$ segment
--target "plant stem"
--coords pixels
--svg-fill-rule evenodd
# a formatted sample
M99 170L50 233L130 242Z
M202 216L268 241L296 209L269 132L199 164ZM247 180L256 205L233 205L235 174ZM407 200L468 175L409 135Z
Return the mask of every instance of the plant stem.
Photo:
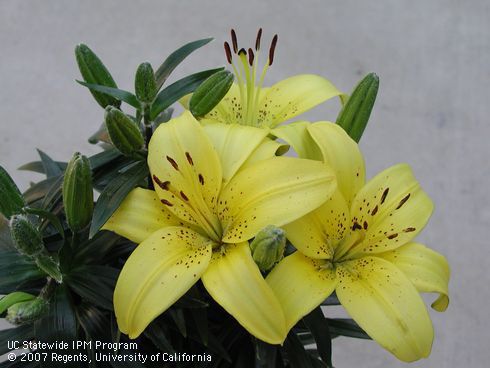
M149 116L149 109L146 105L144 108L143 120L145 129L145 138L146 148L148 151L149 143L150 142L153 132L152 125ZM154 190L154 187L151 175L151 172L148 177L148 189L153 190Z

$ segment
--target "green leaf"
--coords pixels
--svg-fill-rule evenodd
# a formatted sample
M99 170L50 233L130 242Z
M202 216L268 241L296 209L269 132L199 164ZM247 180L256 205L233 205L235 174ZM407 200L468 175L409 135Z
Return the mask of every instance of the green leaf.
M108 266L90 265L86 265L73 270L65 277L65 281L72 290L88 302L95 305L108 310L113 310L113 293L120 270Z
M8 222L5 217L0 214L0 250L4 249L8 250L12 250L14 249L14 245L11 237Z
M45 277L45 274L40 270L38 268L32 260L19 254L18 252L10 250L0 250L0 294L8 294L11 292L16 291L18 286L23 282L35 280Z
M346 131L353 140L359 142L367 124L376 99L379 86L379 77L374 73L368 73L356 86L344 105L337 118L336 123Z
M312 362L312 358L307 352L298 337L292 332L290 332L285 341L283 346L283 350L287 353L287 359L291 368L295 367L308 368L313 368L315 367Z
M108 313L102 311L90 304L86 303L81 303L76 309L78 320L81 326L90 339L108 342L112 341L111 332L110 319Z
M111 182L107 186L101 194L95 207L89 237L92 238L95 234L103 226L125 198L129 192L139 184L148 174L148 168L145 162L139 162L128 170L117 177Z
M155 77L158 89L160 89L168 77L177 66L189 55L194 51L205 45L214 39L212 38L207 38L205 39L197 40L186 44L178 49L168 56L162 64L155 73Z
M56 178L52 185L46 193L43 200L42 205L43 209L48 209L50 210L55 207L58 202L62 200L62 185L64 177L63 175L59 175L61 176L54 177L52 178Z
M21 344L24 341L29 341L35 336L33 326L31 325L22 325L16 328L13 328L0 331L0 355L5 354L12 349L8 349L8 342L13 341L17 341Z
M194 92L189 102L189 108L192 114L196 117L203 116L212 110L222 99L227 94L233 83L234 77L233 73L226 70L223 70L212 75L205 80Z
M24 211L29 214L33 214L45 219L53 225L56 229L63 239L65 239L65 236L64 229L58 217L57 217L52 213L48 211L42 209L36 208L27 207L23 209L25 210Z
M49 191L52 187L55 182L59 180L59 177L53 177L46 179L35 184L25 191L23 195L25 200L27 204L31 204L43 198Z
M108 231L101 231L96 234L92 239L88 240L88 239L79 246L76 253L75 258L74 264L81 264L100 263L108 253L113 253L117 249L113 249L118 241L121 239L118 235Z
M0 216L6 216L4 217L9 218L13 215L20 213L25 203L20 191L15 183L6 170L0 165Z
M47 178L59 176L59 175L63 174L63 171L54 160L41 150L37 149L37 151L41 159L41 163L42 163L44 170L45 175L46 173Z
M332 367L332 346L328 322L323 313L321 307L317 307L311 312L306 316L303 319L306 325L310 330L315 339L317 345L317 349L321 358L328 366L328 367Z
M145 329L144 334L147 337L152 341L155 346L163 352L166 352L170 354L174 354L175 350L167 336L166 325L162 318L158 318L154 321Z
M185 318L182 310L181 309L171 308L173 309L169 309L169 313L172 319L176 325L179 331L183 337L187 337L187 331Z
M151 107L150 115L150 119L154 120L159 114L181 98L186 95L193 92L203 81L213 74L224 69L223 68L214 69L208 70L193 74L181 79L162 90L157 96Z
M45 169L43 163L40 161L33 161L28 163L27 163L19 167L18 170L29 171L45 174ZM60 168L60 169L64 171L65 167L66 169L67 163L65 162L55 161L55 162Z
M92 91L100 92L115 98L118 100L123 101L135 108L138 109L141 107L139 102L135 95L130 92L116 88L95 84L88 83L81 81L77 80L78 83L88 88Z
M354 320L350 319L342 319L344 318L333 319L327 318L331 335L334 337L340 336L344 336L362 339L371 339L367 334Z
M122 156L121 155L117 149L113 148L107 150L94 155L90 157L89 158L90 163L93 171L94 171L109 163L118 158Z
M277 355L278 351L277 350L277 346L268 344L260 340L254 339L255 351L255 363L256 361L255 368L267 368L276 366Z

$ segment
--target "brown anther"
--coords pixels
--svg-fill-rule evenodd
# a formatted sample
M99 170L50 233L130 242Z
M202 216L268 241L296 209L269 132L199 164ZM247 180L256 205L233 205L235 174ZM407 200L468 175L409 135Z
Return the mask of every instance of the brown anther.
M228 43L229 42L224 42L224 46L225 52L226 57L229 64L232 64L232 55L230 47Z
M247 51L243 48L241 48L238 52L238 54L239 56L244 55L246 56L247 55Z
M235 29L231 29L231 36L233 48L233 49L236 54L238 50L238 46L236 34L234 30Z
M248 55L249 65L252 66L253 66L254 56L253 50L250 47L248 50Z
M273 62L275 50L277 43L278 39L278 35L277 34L273 37L269 51L269 66L271 66Z
M256 39L255 45L255 49L257 52L260 48L260 45L262 33L262 28L259 28Z

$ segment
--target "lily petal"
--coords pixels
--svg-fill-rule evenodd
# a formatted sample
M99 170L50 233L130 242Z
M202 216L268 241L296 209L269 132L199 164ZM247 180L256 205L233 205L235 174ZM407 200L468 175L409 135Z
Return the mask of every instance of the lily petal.
M366 229L365 240L352 250L352 254L357 252L370 253L380 253L394 249L412 240L424 227L428 221L433 211L433 203L426 193L421 189L409 166L405 164L398 164L387 169L377 175L360 190L353 201L351 214L353 223L353 229Z
M241 118L243 114L243 108L241 104L240 92L237 84L233 83L230 89L223 99L208 113L203 117L204 119L215 122L220 122L226 124L237 124Z
M271 344L281 344L287 335L284 314L278 300L263 278L251 255L248 243L244 242L239 244L227 245L223 254L219 251L215 252L207 270L202 276L202 281L209 294L249 332L261 340Z
M204 130L211 140L215 149L220 157L222 167L224 184L228 182L261 143L267 135L267 130L248 126L233 124L226 124L216 123L214 124L204 124Z
M140 243L156 231L166 226L179 225L181 221L170 212L161 202L155 191L139 188L137 188L130 192L119 207L102 228L104 230L109 230L127 238L136 243Z
M288 331L302 318L323 302L334 290L337 284L335 271L324 267L327 262L320 260L315 260L305 256L300 252L296 252L285 258L270 272L266 279L267 282L274 292L278 299L284 311L286 319L286 327Z
M331 98L342 95L341 93L331 82L324 78L317 75L307 74L302 75L297 75L283 80L275 84L267 91L261 99L259 105L259 113L258 120L259 126L267 126L272 128L283 122L307 111L321 103Z
M251 238L267 225L281 226L292 221L317 208L330 197L336 187L335 178L330 169L322 163L317 161L286 157L277 157L261 161L250 167L239 172L223 190L219 198L218 211L223 227L223 242L237 243Z
M440 312L445 311L449 305L448 288L450 273L448 262L444 256L421 244L412 242L407 244L392 251L377 255L391 262L403 272L420 292L434 292L439 293L439 297L431 304L432 308Z
M363 158L357 143L349 137L347 133L338 125L330 122L316 122L308 126L308 131L320 149L325 163L332 167L337 177L338 185L348 204L350 205L355 195L363 186L365 182L365 167Z
M242 166L241 169L247 168L260 161L278 156L281 156L286 153L289 149L289 145L277 142L267 137L266 137L256 149L255 149Z
M311 123L304 121L300 121L280 126L270 131L275 136L283 140L292 146L300 158L304 158L321 161L323 158L322 153L308 131L307 128Z
M372 338L402 361L411 362L428 356L431 350L433 338L433 328L425 306L417 290L404 274L391 263L383 259L375 257L365 257L352 261L343 263L337 267L337 275L339 283L336 289L337 297L350 315Z
M219 228L219 223L212 210L215 205L221 186L222 176L220 160L209 138L190 112L185 112L180 116L159 126L154 133L149 145L148 164L153 177L156 192L164 204L178 217L186 222L200 226L211 236L215 239L219 237L216 233Z
M316 259L331 259L335 248L339 242L346 235L350 221L348 207L342 194L337 189L327 201L317 209L298 219L290 223L283 226L287 237L296 248L308 257Z
M212 242L194 231L183 227L168 227L157 231L137 247L126 262L119 276L114 293L114 305L119 329L133 339L139 336L153 319L157 317L178 300L200 277L207 267L211 258L212 248Z

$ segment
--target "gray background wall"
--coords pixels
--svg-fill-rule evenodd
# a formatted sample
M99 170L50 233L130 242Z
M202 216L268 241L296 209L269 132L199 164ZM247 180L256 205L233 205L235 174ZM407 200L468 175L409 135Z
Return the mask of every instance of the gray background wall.
M436 331L436 338L430 359L414 363L413 367L486 367L490 359L490 338L488 321L490 248L489 244L490 204L488 192L490 165L488 143L489 127L490 3L485 0L461 1L243 1L68 1L0 0L0 160L23 188L39 176L14 170L21 164L36 158L35 147L45 150L55 158L65 160L76 150L94 154L99 149L86 143L86 138L99 126L103 113L84 88L73 82L79 76L73 56L73 47L80 41L86 42L103 58L122 88L131 89L135 67L144 60L158 65L168 53L185 42L206 36L215 36L217 41L193 55L176 71L176 76L223 64L222 44L231 27L236 27L240 41L251 44L257 28L262 26L267 37L279 33L279 42L275 62L268 76L268 84L293 74L316 73L328 77L341 89L349 91L360 77L371 70L381 77L381 88L370 125L361 143L370 176L392 164L403 161L411 164L423 186L436 202L436 212L420 239L448 257L452 268L451 303L447 313L431 312ZM334 342L334 362L337 367L406 367L372 342L340 338ZM312 120L334 119L338 110L338 101L332 101L306 115Z

